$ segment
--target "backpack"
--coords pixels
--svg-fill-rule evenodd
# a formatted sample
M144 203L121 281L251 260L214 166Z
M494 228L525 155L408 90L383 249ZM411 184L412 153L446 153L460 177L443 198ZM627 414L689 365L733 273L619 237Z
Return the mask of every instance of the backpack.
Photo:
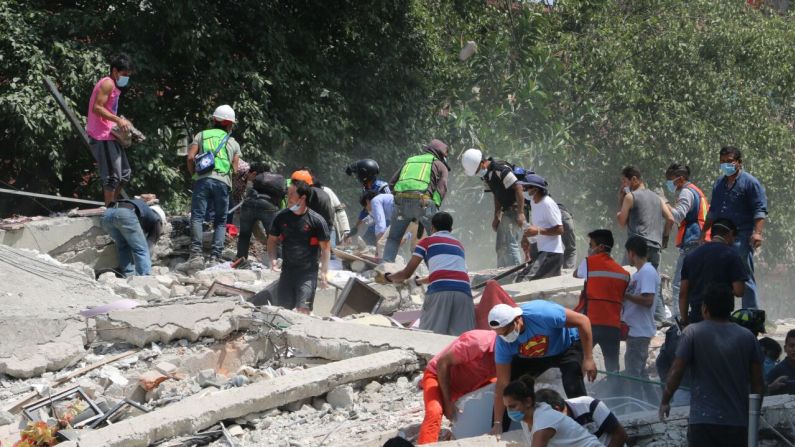
M279 174L269 172L265 172L257 175L253 181L253 189L259 193L267 195L271 198L274 204L278 204L286 194L285 181L284 177Z

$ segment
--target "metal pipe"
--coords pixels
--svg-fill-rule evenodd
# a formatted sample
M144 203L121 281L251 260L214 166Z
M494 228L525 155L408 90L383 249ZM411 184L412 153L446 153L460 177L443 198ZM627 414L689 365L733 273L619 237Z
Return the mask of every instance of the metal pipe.
M762 399L760 394L749 394L749 413L748 436L748 447L757 447L758 443L759 423L760 422L761 404Z
M80 199L51 195L12 190L4 188L0 188L0 193L4 193L8 194L41 198L61 201L78 203L102 206L106 205L103 202Z

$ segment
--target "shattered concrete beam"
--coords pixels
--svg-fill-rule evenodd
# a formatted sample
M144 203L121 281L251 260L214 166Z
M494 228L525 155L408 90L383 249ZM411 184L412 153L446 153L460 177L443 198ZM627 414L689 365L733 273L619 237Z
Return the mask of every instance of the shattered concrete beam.
M105 428L84 434L78 441L58 444L65 447L145 447L163 439L190 434L212 426L223 420L239 418L254 413L262 412L300 400L321 395L342 384L371 379L392 374L401 374L419 369L419 362L414 354L401 350L391 350L357 358L323 365L245 386L221 391L203 396L192 396L161 409L116 423Z
M168 305L153 307L139 307L134 309L114 311L104 316L97 317L96 330L98 338L105 341L117 341L126 342L141 347L152 342L166 343L178 339L187 339L194 342L202 337L212 337L219 340L234 332L249 328L251 309L239 305L232 301L218 301Z

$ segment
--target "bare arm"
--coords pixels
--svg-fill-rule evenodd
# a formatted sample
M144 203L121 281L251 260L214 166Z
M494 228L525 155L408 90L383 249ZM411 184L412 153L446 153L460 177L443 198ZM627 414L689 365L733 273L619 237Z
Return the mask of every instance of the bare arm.
M732 283L732 285L733 295L738 298L739 298L743 297L745 290L745 282L743 281L736 281Z
M539 236L537 235L554 236L561 235L564 233L564 229L563 225L558 225L553 227L545 229L535 226L528 227L523 233L527 236Z
M668 373L668 379L663 394L660 406L659 415L661 420L663 420L669 415L670 407L670 401L674 393L681 383L686 366L686 362L681 358L676 358L673 363Z
M197 145L192 143L189 147L187 158L187 168L189 173L194 174L195 172L195 158L198 153L199 147L198 143Z
M92 112L107 120L114 122L123 128L128 127L130 122L110 112L106 107L107 102L114 86L114 81L107 79L102 83L95 99L94 105Z
M497 231L500 220L502 215L501 206L497 198L496 194L492 194L494 207L493 212L492 230Z
M620 211L617 215L617 222L621 228L626 228L628 220L630 211L634 204L634 200L633 196L630 192L629 194L625 194L623 200Z
M634 295L627 293L625 295L625 299L640 305L647 307L651 307L654 303L655 295L650 293L646 294ZM680 297L681 295L681 289L680 291Z
M455 416L454 405L451 399L450 384L450 367L456 364L456 360L451 351L448 351L445 355L440 358L437 364L437 377L442 397L443 411L448 420L454 420Z
M546 428L535 432L533 435L531 447L546 447L555 435L557 431L553 428Z
M493 421L492 434L500 434L503 432L502 421L503 415L505 411L505 406L503 400L503 393L510 380L511 370L511 364L497 364L496 366L497 380L495 386L495 393L493 411Z
M232 163L232 172L237 172L240 159L239 153L236 153L233 158Z
M524 198L523 189L519 184L515 183L513 186L516 201L517 205L517 223L521 228L525 223L525 219L524 212L525 202Z
M279 242L279 237L277 236L269 235L267 241L267 248L268 256L270 260L271 264L271 268L274 270L278 270L277 265L277 259L278 255L277 250Z
M591 324L587 316L569 309L565 309L566 321L566 327L572 328L573 327L578 329L579 334L583 350L583 360L582 367L584 375L592 382L596 379L596 367L593 358L592 350L593 346L593 340Z
M680 290L678 299L679 299L680 318L683 323L688 323L689 312L688 307L689 280L683 279L680 282Z
M699 243L704 243L706 240L706 235L709 231L711 228L713 224L713 220L709 215L706 219L703 227L699 237Z
M628 439L628 435L624 427L620 423L613 431L610 435L610 442L607 447L623 447Z
M419 256L412 256L411 258L403 270L389 275L389 282L400 282L405 280L411 277L419 265L422 260Z
M662 214L665 221L663 233L664 249L667 244L670 233L675 223L673 215L669 207L662 197L660 199L662 207Z
M329 265L330 256L331 252L331 246L330 241L320 241L319 243L321 250L321 264L320 268L321 276L321 283L325 283L327 277Z

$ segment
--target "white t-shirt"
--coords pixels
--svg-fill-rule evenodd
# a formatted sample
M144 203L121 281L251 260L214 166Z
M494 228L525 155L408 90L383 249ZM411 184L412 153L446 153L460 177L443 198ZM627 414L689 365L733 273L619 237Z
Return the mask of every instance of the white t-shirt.
M623 314L622 319L629 327L629 337L653 337L656 333L656 325L654 321L654 314L656 303L656 299L650 308L630 301L625 299L623 305ZM632 275L627 289L627 293L632 295L651 294L656 294L660 284L660 276L651 263L647 262L636 272Z
M560 210L556 202L550 196L546 196L537 204L534 200L530 200L531 206L531 217L532 225L536 226L542 229L547 229L562 225L562 219ZM537 247L540 252L563 253L564 249L561 236L559 235L555 236L537 235Z
M556 433L550 440L547 447L603 447L599 440L571 418L558 411L554 410L547 403L539 403L535 409L533 417L533 423L532 430L529 430L526 423L522 422L523 433L526 445L531 447L533 435L538 431L548 428L554 429Z
M604 446L608 446L611 441L611 433L619 427L620 423L616 417L604 403L590 396L582 396L576 398L566 399L565 402L568 407L570 417L585 428L590 433L597 437Z

